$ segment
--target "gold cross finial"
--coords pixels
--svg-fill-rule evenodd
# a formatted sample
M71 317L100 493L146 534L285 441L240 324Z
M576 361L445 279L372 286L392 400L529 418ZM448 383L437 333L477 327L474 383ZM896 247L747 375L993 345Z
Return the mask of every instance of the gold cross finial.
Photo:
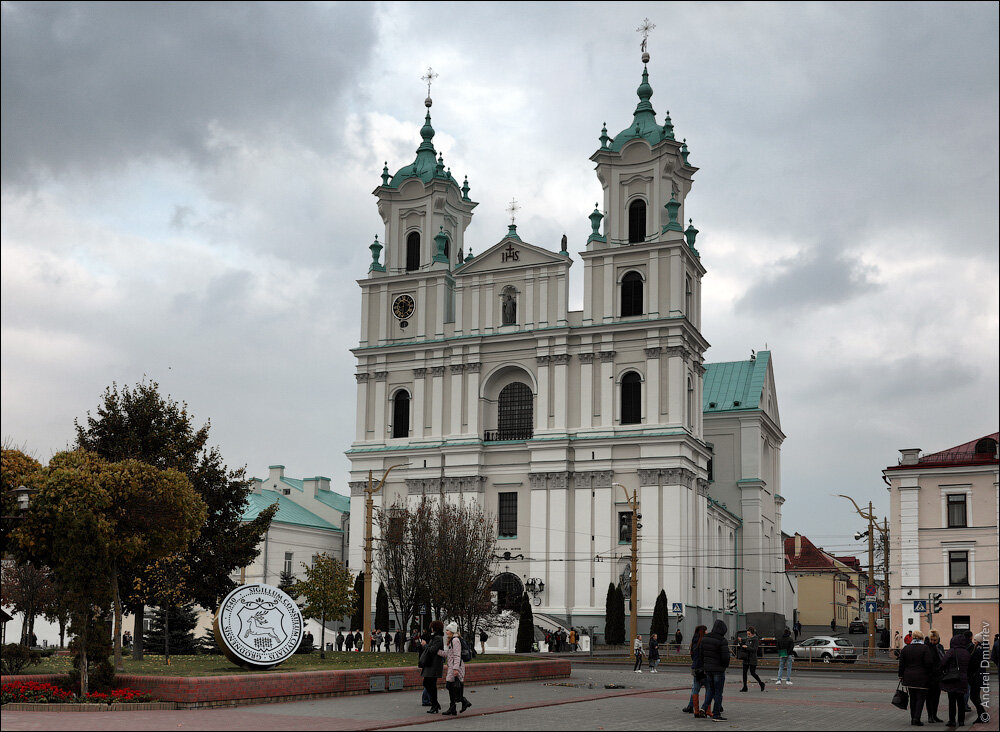
M516 198L512 198L511 202L507 206L506 210L508 214L511 218L511 224L514 225L517 211L521 208L516 200Z

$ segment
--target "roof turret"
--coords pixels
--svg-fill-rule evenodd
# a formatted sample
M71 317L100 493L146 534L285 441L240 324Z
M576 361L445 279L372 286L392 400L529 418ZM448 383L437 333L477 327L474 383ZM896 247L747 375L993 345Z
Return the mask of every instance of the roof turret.
M414 162L399 169L391 179L387 181L387 167L383 173L383 185L392 188L397 188L406 180L412 178L418 178L425 183L430 183L434 178L451 181L458 189L458 184L444 166L443 155L436 150L433 143L435 131L432 125L430 110L433 102L429 95L424 103L427 110L424 123L420 130L422 141L416 151L416 157Z
M629 141L640 138L646 139L650 145L656 145L664 139L673 139L673 130L669 120L662 126L658 124L650 99L654 92L649 82L649 74L645 62L641 82L636 91L639 101L634 111L632 124L613 138L609 150L618 151Z

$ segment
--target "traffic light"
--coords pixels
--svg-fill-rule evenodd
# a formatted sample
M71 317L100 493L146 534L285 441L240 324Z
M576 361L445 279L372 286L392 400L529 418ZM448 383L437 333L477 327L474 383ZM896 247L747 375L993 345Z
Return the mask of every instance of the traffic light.
M726 609L730 612L736 612L738 607L737 602L737 595L736 590L732 589L726 591L726 603L727 607Z
M941 612L942 608L942 593L932 593L930 596L930 613L935 614Z

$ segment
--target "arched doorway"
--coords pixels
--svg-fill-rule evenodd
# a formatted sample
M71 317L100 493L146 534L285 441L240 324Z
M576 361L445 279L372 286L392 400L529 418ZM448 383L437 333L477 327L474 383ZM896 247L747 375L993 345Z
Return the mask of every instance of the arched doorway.
M495 597L495 605L498 613L506 610L519 611L521 599L524 593L523 583L517 575L505 571L496 577L491 587L492 592Z

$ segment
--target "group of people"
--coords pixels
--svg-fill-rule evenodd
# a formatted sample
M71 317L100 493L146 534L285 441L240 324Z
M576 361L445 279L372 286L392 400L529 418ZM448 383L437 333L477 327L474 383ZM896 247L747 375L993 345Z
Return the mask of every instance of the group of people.
M659 644L658 638L656 633L652 633L650 636L648 656L649 669L651 673L657 673L657 667L660 661ZM642 673L641 667L645 651L642 640L641 634L634 639L633 646L635 660L634 673Z
M378 652L384 647L384 652L391 652L394 646L395 652L401 652L403 648L403 635L399 630L394 634L390 631L383 632L377 629L371 633L369 646L371 651ZM345 634L344 629L340 629L335 639L335 650L350 652L363 650L364 642L363 633L359 630L351 630Z
M580 634L576 629L571 627L568 632L564 629L560 627L553 631L546 632L545 637L545 641L550 652L574 652L578 650L579 644Z
M465 666L466 662L463 658L463 641L459 635L457 623L451 622L446 626L439 620L432 620L429 631L417 637L417 646L419 650L418 664L423 680L423 704L430 707L427 713L438 713L442 710L438 698L437 680L444 676L449 694L449 707L442 715L454 716L471 708L471 703L464 695ZM461 710L457 709L460 702ZM443 669L447 665L447 672Z
M909 640L898 652L898 675L901 685L906 687L909 697L909 708L912 725L920 726L923 710L926 705L928 722L944 722L938 716L941 692L946 692L948 699L948 718L946 729L964 725L966 713L973 711L968 702L973 704L978 721L987 722L988 716L980 695L981 689L986 688L989 682L988 663L984 669L984 648L986 637L981 633L974 636L969 629L953 636L946 651L943 647L938 631L932 629L926 636L919 629L907 633ZM996 646L994 641L994 656L996 656Z

